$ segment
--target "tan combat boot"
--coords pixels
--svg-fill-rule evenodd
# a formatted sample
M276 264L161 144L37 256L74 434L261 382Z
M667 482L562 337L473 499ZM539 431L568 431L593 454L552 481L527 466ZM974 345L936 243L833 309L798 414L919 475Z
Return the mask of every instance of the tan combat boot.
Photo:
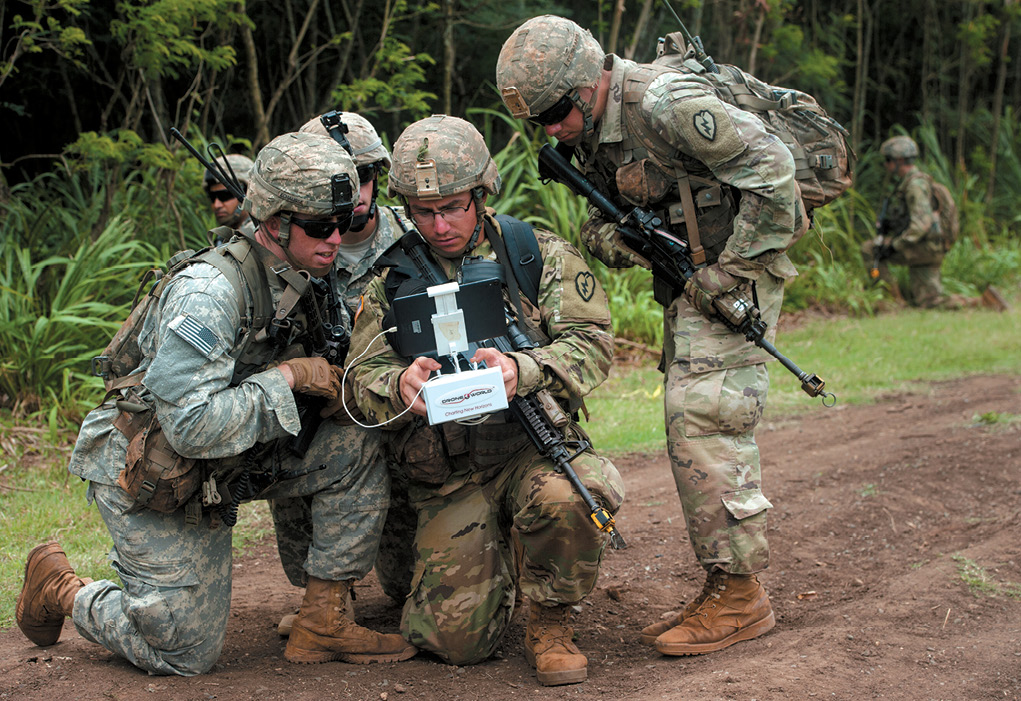
M650 646L654 646L657 638L668 630L679 625L688 617L694 614L704 600L715 587L711 575L707 573L707 577L700 594L687 604L680 613L668 620L655 623L645 627L641 632L641 643Z
M397 634L381 634L355 624L346 614L350 606L351 581L328 581L310 577L298 615L292 626L284 657L290 662L307 664L334 661L342 661L354 664L369 664L379 662L394 662L409 659L417 653L417 649Z
M65 618L72 614L74 599L78 591L93 580L78 578L57 541L33 547L27 558L24 584L16 603L16 620L19 627L29 640L40 646L48 646L58 642Z
M661 654L678 656L701 654L717 651L738 642L754 638L772 629L776 622L765 590L754 575L737 575L715 571L709 574L712 585L709 593L692 615L688 617L679 625L663 633L657 639L655 645Z
M982 306L996 311L1003 312L1008 310L1009 306L999 290L990 285L984 291L980 298Z
M289 637L294 623L298 616L297 610L295 613L285 614L281 619L277 627L277 631L280 637ZM354 588L352 583L347 598L347 603L345 609L345 614L351 621L355 621L353 604L354 594Z
M550 607L543 606L536 602L530 602L530 607L525 640L525 656L530 665L536 669L539 682L545 686L549 686L584 682L587 677L587 659L572 641L574 629L567 623L572 609L569 605L560 604Z

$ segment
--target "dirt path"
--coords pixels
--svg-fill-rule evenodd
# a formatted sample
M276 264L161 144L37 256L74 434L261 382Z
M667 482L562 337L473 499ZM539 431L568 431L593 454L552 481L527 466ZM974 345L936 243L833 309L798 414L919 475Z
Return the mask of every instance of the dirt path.
M471 668L448 667L424 656L396 665L353 666L337 663L306 667L287 664L274 624L299 602L300 591L287 586L271 542L235 563L234 602L226 647L213 674L191 679L149 677L82 638L67 624L61 644L45 649L31 646L15 629L0 632L0 698L67 699L424 699L430 701L509 698L674 699L1019 699L1021 688L1021 423L976 424L975 416L1021 415L1021 377L999 376L933 384L927 393L885 397L873 406L820 409L800 419L765 425L760 431L766 492L775 506L771 520L772 565L762 578L772 597L779 624L770 634L705 657L665 658L638 643L637 631L700 590L702 578L685 541L678 501L664 455L632 456L616 461L628 484L628 500L617 522L631 547L608 554L599 584L578 618L579 646L590 655L589 680L584 685L540 688L522 655L523 615L508 635L497 658ZM358 590L359 618L371 626L394 631L399 617L371 575ZM973 594L965 579L988 591Z

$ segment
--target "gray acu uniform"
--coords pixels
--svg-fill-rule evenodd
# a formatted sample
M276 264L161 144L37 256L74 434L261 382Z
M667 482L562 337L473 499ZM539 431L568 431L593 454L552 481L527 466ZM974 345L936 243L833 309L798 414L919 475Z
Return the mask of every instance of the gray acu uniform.
M473 664L489 658L504 635L514 609L518 570L521 591L536 603L577 603L593 589L607 538L593 524L583 500L547 458L543 458L508 410L475 427L449 422L433 428L407 413L395 420L385 448L401 471L417 520L414 568L400 629L407 640L453 664ZM524 312L551 342L533 350L510 353L519 366L518 395L545 389L561 399L584 396L605 379L612 359L612 339L606 296L576 249L549 232L536 232L544 265L536 308L522 295ZM365 310L356 325L351 352L351 375L359 391L358 404L373 423L393 419L404 409L399 390L399 376L410 363L380 339L383 315L389 310L382 277L368 287ZM615 466L589 449L571 463L588 490L610 511L615 513L623 499L623 485ZM477 247L472 254L494 259L488 239ZM517 564L512 543L512 528L520 540L522 561ZM585 434L573 421L566 429L569 440ZM451 280L456 266L447 259L438 260ZM400 580L400 574L381 568L382 575ZM400 543L393 542L395 561L400 562Z
M208 470L219 471L242 463L256 471L277 467L305 474L267 487L259 499L308 498L315 537L303 556L305 572L323 580L358 579L371 569L388 502L389 477L378 458L379 432L324 421L303 460L290 455L285 442L301 428L294 396L279 369L261 369L277 358L269 345L254 343L244 357L257 359L255 373L232 385L232 377L246 370L239 361L242 306L231 283L213 266L197 262L175 275L155 308L145 321L139 340L143 352L141 397L154 406L170 444L182 455L207 460ZM153 674L197 675L212 669L224 642L231 591L231 529L215 523L205 511L197 524L186 522L185 508L168 514L137 507L116 480L125 463L127 440L112 424L118 413L112 399L91 412L83 422L69 470L89 482L88 499L95 501L114 541L109 557L124 586L105 580L89 583L76 596L72 616L78 632ZM285 286L267 267L281 262L260 248L275 307Z
M676 231L684 232L678 182L685 177L693 190L702 242L712 262L734 275L754 280L755 292L771 341L781 306L784 280L797 274L784 250L796 240L796 229L805 227L792 157L782 142L767 132L758 117L720 101L706 82L698 76L667 72L648 80L649 75L662 72L611 55L611 77L606 107L593 137L579 145L579 156L589 177L628 202L658 210ZM692 545L703 568L739 574L755 573L767 567L766 510L772 506L762 492L759 455L753 432L762 414L768 390L767 355L717 321L709 321L677 291L664 313L665 409L668 450ZM611 267L641 262L615 242L615 229L593 210L581 236L587 248ZM639 140L635 120L644 120L644 131L658 134L655 145Z
M311 497L296 499L275 499L271 501L279 554L288 580L295 586L304 587L307 583L307 573L304 567L305 555L312 540ZM377 228L373 235L371 247L354 267L344 267L339 255L335 265L332 278L334 294L344 299L348 309L356 311L360 304L360 297L374 276L372 266L376 259L402 235L403 231L398 220L399 213L392 207L380 206L377 210ZM353 320L347 319L349 328L353 324ZM399 595L402 601L406 590ZM395 599L399 596L388 591ZM400 499L403 504L407 499Z

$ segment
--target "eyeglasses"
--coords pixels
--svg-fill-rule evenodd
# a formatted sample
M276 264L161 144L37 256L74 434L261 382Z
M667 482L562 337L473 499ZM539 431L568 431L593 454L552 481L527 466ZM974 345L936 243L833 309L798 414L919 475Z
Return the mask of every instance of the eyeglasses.
M358 178L360 184L364 184L374 179L376 175L376 164L367 164L369 165L359 166L356 170Z
M549 108L537 115L528 118L530 122L539 126L549 126L561 122L569 115L575 103L565 94L559 101Z
M220 190L216 191L208 191L208 195L211 203L214 203L218 201L224 203L236 199L236 197L228 190Z
M885 158L885 163L894 163L897 159L893 157L887 156Z
M290 219L291 223L300 226L304 231L307 236L317 239L326 239L330 237L334 231L338 231L342 235L348 231L351 221L351 214L339 217L336 221L328 220L309 220L300 218L292 215Z
M411 217L417 225L422 227L434 225L436 215L440 217L449 224L457 224L466 218L468 210L472 207L472 202L470 199L468 204L464 206L453 204L448 205L437 210L422 209L409 207L409 212Z

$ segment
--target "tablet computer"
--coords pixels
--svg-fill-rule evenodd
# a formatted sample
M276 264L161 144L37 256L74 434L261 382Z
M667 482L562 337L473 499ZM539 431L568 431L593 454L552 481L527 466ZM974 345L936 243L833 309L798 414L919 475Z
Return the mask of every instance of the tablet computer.
M473 343L505 335L507 330L501 282L497 279L490 279L461 284L455 295L457 306L463 313L468 342ZM424 291L409 295L395 297L392 306L396 328L394 348L403 356L410 357L436 352L436 340L432 320L433 315L437 313L436 299L429 296L428 292Z

